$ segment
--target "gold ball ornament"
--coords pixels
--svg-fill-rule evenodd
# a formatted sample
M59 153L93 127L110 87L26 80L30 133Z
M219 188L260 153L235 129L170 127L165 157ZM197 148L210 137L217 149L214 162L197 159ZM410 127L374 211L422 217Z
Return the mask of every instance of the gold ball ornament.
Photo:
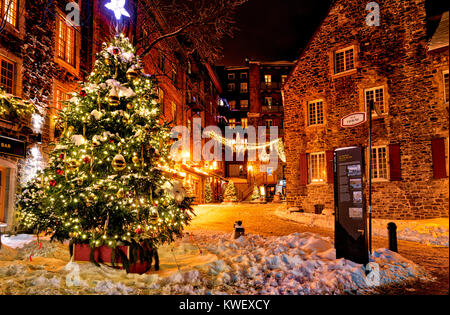
M111 66L111 62L112 63L110 58L108 57L107 56L104 60L105 64L109 66L110 64Z
M130 68L130 70L129 68L126 74L126 78L127 76L128 81L132 81L136 80L139 76L139 72L135 69L134 68Z
M112 166L115 171L123 171L126 167L126 162L124 156L120 154L119 154L115 156L112 162Z
M109 95L107 99L108 104L112 107L116 107L120 105L120 99L118 95Z
M159 217L158 213L154 213L156 214L151 214L149 217L149 223L153 225L156 225L158 222Z
M133 156L132 161L134 164L139 164L140 160L138 156Z
M124 198L125 197L125 193L123 189L120 189L117 193L117 198L120 199Z
M134 104L132 103L128 103L127 105L127 109L130 110L134 109Z

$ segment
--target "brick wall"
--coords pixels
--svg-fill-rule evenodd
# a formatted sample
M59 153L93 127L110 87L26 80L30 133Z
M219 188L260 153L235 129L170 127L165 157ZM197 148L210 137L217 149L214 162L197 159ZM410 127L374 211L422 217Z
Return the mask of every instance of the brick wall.
M285 87L285 132L287 156L287 190L289 205L300 207L308 212L314 212L314 204L325 204L328 209L334 206L332 184L302 186L300 182L299 158L302 153L320 152L355 145L367 146L368 132L367 125L345 130L340 127L340 119L352 112L365 111L364 90L378 86L385 86L388 114L374 121L374 145L400 144L402 180L374 183L374 217L394 219L419 219L448 216L448 179L433 180L432 139L438 137L448 137L449 114L448 104L444 104L441 73L444 67L448 67L448 48L436 53L427 53L426 16L424 1L403 1L387 0L379 1L381 12L381 26L368 28L365 23L367 1L355 0L349 1L337 0L333 6L300 58ZM353 45L356 51L356 72L342 76L333 76L333 51ZM307 127L307 102L322 98L324 102L325 122L323 126Z

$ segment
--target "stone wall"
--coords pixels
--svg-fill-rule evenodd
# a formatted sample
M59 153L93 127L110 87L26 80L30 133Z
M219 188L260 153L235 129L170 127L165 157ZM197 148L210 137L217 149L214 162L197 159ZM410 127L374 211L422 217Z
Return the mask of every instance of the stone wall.
M441 71L449 66L448 48L431 54L427 50L425 0L405 1L387 0L379 1L381 12L381 26L371 28L365 24L367 1L357 0L348 1L338 0L333 5L329 13L300 57L284 88L285 94L285 132L287 156L287 189L289 205L300 207L308 212L314 212L314 204L325 204L328 209L334 207L333 184L301 186L299 168L299 158L302 153L321 152L354 145L368 146L368 129L366 125L350 129L341 129L340 119L353 112L365 111L364 90L378 86L385 86L388 114L374 120L374 146L394 144L400 145L402 180L374 183L374 215L379 218L398 219L423 219L448 215L449 205L448 178L437 180L433 179L432 139L439 137L448 137L449 116L448 105L444 103ZM356 70L345 75L333 75L333 52L352 45L356 51ZM323 126L307 127L307 102L323 98L324 104L325 122Z

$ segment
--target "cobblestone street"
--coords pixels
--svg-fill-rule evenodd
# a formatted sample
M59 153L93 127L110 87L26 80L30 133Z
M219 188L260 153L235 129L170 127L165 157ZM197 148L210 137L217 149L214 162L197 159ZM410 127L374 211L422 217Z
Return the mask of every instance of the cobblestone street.
M232 232L234 222L239 220L242 221L247 233L265 236L282 236L291 234L296 232L301 233L307 232L316 233L334 239L334 232L330 230L312 227L307 226L296 222L281 218L275 214L276 209L281 205L273 204L262 205L246 204L238 204L234 205L221 205L199 206L194 209L197 216L192 222L188 229L189 232L202 231L213 231ZM418 281L395 287L383 288L377 291L377 293L384 294L395 294L399 295L412 294L440 294L444 295L449 293L449 249L446 247L435 247L412 242L403 241L399 241L398 244L400 254L426 269L437 281L431 282ZM388 242L387 238L375 237L373 247L376 248L388 248Z

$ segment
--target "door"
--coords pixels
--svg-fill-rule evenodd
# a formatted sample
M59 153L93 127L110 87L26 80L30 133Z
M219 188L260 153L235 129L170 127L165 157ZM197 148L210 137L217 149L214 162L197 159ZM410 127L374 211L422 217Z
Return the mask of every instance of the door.
M6 168L0 167L0 222L6 222L5 213L5 203L6 179Z

